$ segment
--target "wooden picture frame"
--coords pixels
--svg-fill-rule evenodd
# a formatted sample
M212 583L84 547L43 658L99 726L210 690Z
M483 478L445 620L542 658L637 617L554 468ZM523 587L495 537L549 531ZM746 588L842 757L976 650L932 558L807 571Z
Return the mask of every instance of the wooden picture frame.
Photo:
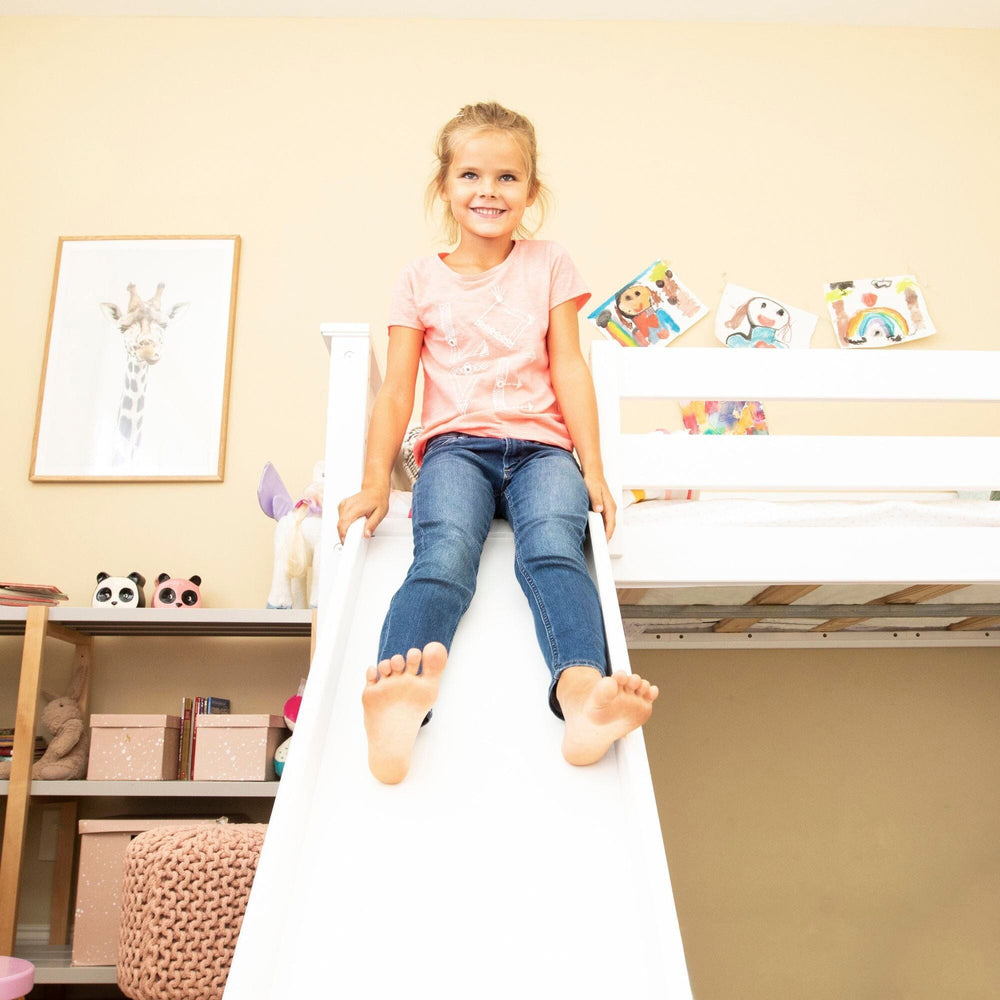
M232 236L149 236L59 237L36 418L29 479L36 482L89 481L222 481L224 476L229 397L241 238Z

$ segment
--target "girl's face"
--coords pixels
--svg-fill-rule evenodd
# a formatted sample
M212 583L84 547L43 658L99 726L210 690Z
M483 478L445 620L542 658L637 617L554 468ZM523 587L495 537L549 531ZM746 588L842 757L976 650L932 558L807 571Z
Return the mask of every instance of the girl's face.
M460 228L463 240L510 241L526 210L535 200L535 194L529 191L528 174L520 148L510 135L498 130L474 134L456 146L441 195L448 204Z

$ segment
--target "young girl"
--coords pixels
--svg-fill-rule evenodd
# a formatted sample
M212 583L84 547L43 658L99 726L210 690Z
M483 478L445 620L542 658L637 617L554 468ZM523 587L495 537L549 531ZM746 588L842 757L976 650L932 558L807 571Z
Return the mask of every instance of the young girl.
M525 239L524 210L548 194L538 176L534 128L526 118L495 103L465 106L440 132L437 148L438 170L428 189L428 205L443 200L454 251L416 260L403 270L391 297L386 377L372 409L362 490L340 503L338 530L342 539L353 521L366 517L364 533L369 537L388 511L391 470L412 411L418 363L424 368L423 431L414 448L420 468L412 503L414 558L404 582L392 600L382 630L377 665L368 668L363 700L370 768L377 779L390 785L405 778L416 738L434 703L454 632L474 593L481 550L494 516L509 520L515 536L515 572L533 612L538 640L552 677L548 698L552 711L566 722L562 753L574 765L597 762L614 741L647 721L658 690L636 675L608 674L601 609L583 554L589 507L601 513L608 538L614 529L616 507L603 473L593 384L580 349L577 313L590 296L568 254L554 243Z

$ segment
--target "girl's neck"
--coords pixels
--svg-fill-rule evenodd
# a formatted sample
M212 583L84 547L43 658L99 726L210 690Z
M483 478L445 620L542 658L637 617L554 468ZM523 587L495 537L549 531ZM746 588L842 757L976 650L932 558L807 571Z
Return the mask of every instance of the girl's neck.
M464 232L458 246L450 253L441 258L449 268L461 274L473 275L487 271L503 263L514 249L517 242L510 238L500 241L469 240Z

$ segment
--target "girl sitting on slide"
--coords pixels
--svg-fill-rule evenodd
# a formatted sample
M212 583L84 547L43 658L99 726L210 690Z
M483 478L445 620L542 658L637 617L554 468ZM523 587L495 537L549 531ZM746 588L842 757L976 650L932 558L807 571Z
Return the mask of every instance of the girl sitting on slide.
M590 296L567 252L554 243L529 239L521 221L526 208L548 195L538 176L534 128L525 117L492 102L463 107L441 130L437 143L438 170L428 189L428 202L443 200L455 250L415 260L401 273L391 297L386 377L373 408L361 491L340 503L338 530L342 541L350 524L362 516L369 537L388 511L391 470L412 411L419 363L425 378L421 435L414 448L420 468L412 503L414 559L386 614L376 665L368 668L363 703L371 772L387 785L406 777L415 740L434 703L456 626L472 600L482 548L494 516L509 520L515 537L515 574L530 604L539 643L551 674L549 706L566 723L561 752L569 763L583 766L600 760L614 741L647 721L659 690L638 676L608 672L601 608L585 562L583 546L589 508L601 513L608 538L614 530L616 506L603 474L593 383L580 349L577 313Z

